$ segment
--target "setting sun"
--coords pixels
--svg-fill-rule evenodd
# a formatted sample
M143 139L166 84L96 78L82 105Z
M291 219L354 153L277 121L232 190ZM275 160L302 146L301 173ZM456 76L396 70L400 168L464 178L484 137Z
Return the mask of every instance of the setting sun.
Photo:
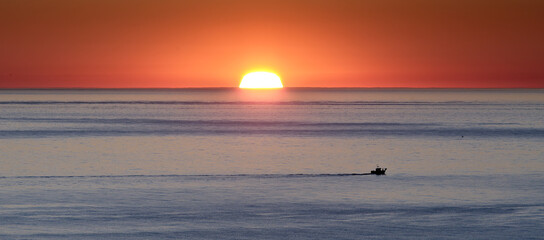
M239 86L239 88L284 88L280 79L276 74L268 72L253 72L245 75L242 80Z

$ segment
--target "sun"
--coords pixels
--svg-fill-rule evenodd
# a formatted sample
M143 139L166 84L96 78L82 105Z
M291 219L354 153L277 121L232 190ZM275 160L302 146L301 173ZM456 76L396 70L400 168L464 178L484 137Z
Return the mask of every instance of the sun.
M276 74L268 72L253 72L245 75L241 81L239 88L249 89L264 88L283 88L283 85L280 79Z

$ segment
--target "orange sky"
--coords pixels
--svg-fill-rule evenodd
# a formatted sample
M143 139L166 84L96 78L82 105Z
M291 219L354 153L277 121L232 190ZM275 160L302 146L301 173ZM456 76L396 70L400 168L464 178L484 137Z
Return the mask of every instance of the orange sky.
M544 88L544 1L530 0L497 1L457 0L383 0L375 1L353 0L306 0L250 0L246 1L222 0L158 1L148 0L0 0L0 88L38 88L79 87L83 88L198 87L236 87L244 73L253 70L270 70L279 74L287 87L519 87Z

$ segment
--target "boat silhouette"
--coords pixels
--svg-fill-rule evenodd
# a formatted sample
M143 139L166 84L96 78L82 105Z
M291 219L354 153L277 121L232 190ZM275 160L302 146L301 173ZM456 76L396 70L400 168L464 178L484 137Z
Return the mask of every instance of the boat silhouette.
M379 175L385 175L385 173L387 169L388 168L384 168L382 169L381 167L377 166L375 170L371 170L370 174Z

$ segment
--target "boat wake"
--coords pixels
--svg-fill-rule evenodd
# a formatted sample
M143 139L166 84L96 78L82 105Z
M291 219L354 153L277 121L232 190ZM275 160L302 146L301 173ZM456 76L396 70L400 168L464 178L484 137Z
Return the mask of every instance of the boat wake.
M26 178L30 179L34 178L38 179L59 178L173 178L177 177L184 178L200 178L198 177L207 178L235 178L239 177L258 178L282 178L301 177L299 178L308 177L332 177L353 176L376 175L372 173L332 173L310 174L300 173L298 174L204 174L186 175L178 174L156 175L97 175L65 176L0 176L0 179L22 179Z

